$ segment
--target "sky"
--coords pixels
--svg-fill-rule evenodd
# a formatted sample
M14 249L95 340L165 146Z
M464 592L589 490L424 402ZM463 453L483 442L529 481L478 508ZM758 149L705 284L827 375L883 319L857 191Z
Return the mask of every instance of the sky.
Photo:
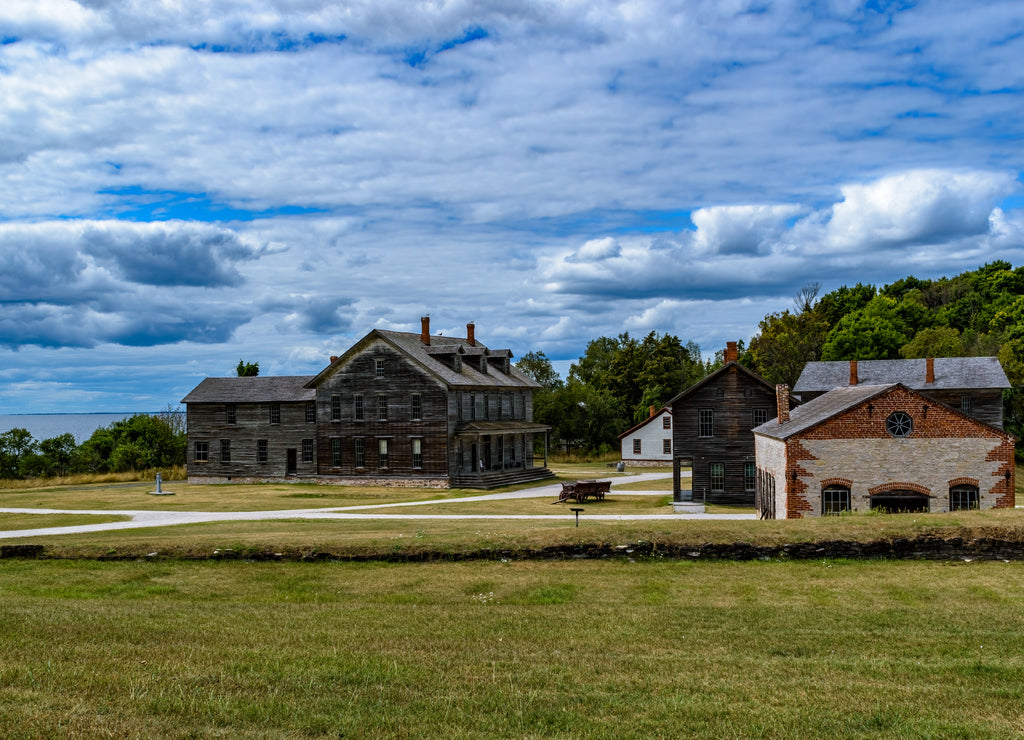
M239 359L259 363L262 375L313 375L372 328L417 331L428 314L433 332L463 336L468 322L488 347L545 352L562 375L596 337L671 333L712 355L729 340L750 340L765 314L790 308L801 286L820 281L823 293L842 285L952 276L999 258L1024 265L1024 2L687 0L4 0L0 5L0 414L162 410L175 404L205 376L232 376Z

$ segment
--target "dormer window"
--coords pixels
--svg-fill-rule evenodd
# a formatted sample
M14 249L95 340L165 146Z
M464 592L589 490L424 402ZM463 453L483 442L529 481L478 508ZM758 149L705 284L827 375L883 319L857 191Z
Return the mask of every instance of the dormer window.
M457 372L461 372L462 366L462 360L460 355L456 354L453 358L453 369Z
M481 355L479 363L479 369L481 373L486 374L488 373L487 366L487 358Z

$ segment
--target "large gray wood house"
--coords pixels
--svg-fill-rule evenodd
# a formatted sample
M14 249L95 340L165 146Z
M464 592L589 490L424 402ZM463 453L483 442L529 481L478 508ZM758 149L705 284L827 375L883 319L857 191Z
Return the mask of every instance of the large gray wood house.
M235 378L207 378L185 397L189 445L188 475L191 482L305 479L331 483L488 488L553 476L546 464L548 427L532 422L532 396L539 385L512 365L510 350L491 350L476 340L473 323L468 325L466 338L430 336L429 318L423 318L421 334L373 329L316 376Z

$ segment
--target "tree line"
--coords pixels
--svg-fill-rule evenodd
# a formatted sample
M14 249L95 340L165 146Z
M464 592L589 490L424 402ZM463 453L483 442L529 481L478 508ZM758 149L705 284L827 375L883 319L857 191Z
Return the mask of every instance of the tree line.
M1014 269L1008 261L994 261L976 270L934 280L906 277L879 288L870 284L845 285L822 296L820 283L809 283L796 294L792 308L766 315L749 341L739 341L740 362L772 383L794 384L808 361L980 356L998 356L1012 387L1004 393L1004 427L1019 439L1024 436L1024 266ZM677 336L652 332L641 340L628 334L591 340L579 361L571 366L567 379L560 378L543 352L528 352L516 365L543 386L534 399L534 420L552 426L552 438L569 448L597 454L617 450L617 435L646 418L649 406L661 407L675 395L722 366L722 351L704 360L699 346L691 341L684 344Z
M170 408L158 414L139 414L97 429L81 446L70 432L37 442L25 428L15 428L0 434L0 479L14 479L60 477L74 474L142 471L184 465L186 458L186 435L183 414Z

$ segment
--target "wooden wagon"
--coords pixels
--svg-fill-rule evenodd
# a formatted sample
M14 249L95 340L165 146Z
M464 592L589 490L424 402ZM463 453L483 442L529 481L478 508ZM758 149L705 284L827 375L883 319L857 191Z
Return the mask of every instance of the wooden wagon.
M583 480L572 483L562 483L562 490L559 495L558 503L572 500L578 503L584 503L589 497L599 501L604 499L606 494L610 492L611 481Z

